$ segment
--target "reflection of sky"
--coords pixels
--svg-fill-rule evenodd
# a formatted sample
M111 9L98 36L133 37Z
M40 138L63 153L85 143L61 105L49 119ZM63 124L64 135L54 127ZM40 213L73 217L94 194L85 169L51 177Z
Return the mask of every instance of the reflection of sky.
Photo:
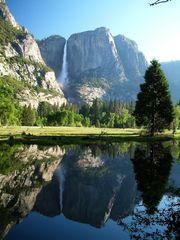
M129 153L121 154L112 157L105 153L101 152L100 151L99 156L103 163L110 167L114 166L112 172L114 175L120 171L121 175L125 174L131 178L124 183L126 183L117 198L116 205L114 209L116 212L112 211L114 218L110 214L110 219L98 229L91 226L90 225L77 222L76 217L78 214L86 218L86 205L82 204L82 208L76 208L76 202L74 202L74 195L72 195L72 201L73 211L77 209L77 215L75 213L74 221L65 218L66 214L61 214L55 217L50 218L34 212L30 213L27 217L23 219L21 223L13 227L8 234L6 239L14 239L12 240L21 239L54 239L52 240L61 239L69 239L73 240L80 239L94 239L92 240L101 239L105 240L114 239L112 240L121 239L130 239L129 234L127 230L123 230L123 226L119 226L117 220L120 216L121 206L128 211L127 205L129 204L130 210L127 214L132 213L134 203L139 203L134 206L134 215L127 217L121 220L128 225L137 224L136 233L142 234L156 232L156 229L162 233L167 229L167 225L163 224L162 220L164 216L159 212L166 211L172 207L173 211L180 211L180 206L176 206L176 203L180 202L180 197L176 197L169 195L171 194L169 190L164 194L157 207L158 212L154 214L148 215L146 213L146 209L140 197L141 193L137 192L131 197L131 190L134 185L134 179L132 163L130 160ZM61 209L66 205L62 202L65 179L68 175L68 166L63 161L55 172L55 176L59 179L60 196L60 200L59 204ZM180 180L179 178L180 174L180 163L174 162L171 169L169 180L170 183L175 182L178 184ZM65 160L70 164L71 172L74 161L74 155L72 155L70 159ZM83 191L76 192L80 194L79 200L86 200L83 196ZM140 216L140 219L148 220L145 225L143 220L138 224L139 220L137 216ZM90 196L87 202L91 202L95 206L94 202L89 200L93 200L92 195L87 195ZM85 154L79 155L80 152L75 152L80 159ZM103 203L103 194L101 194L100 205ZM76 189L77 182L73 186L72 190ZM98 210L93 216L96 218ZM128 203L126 197L130 198ZM108 195L108 199L113 196ZM92 212L92 206L89 211ZM87 152L92 155L91 151ZM99 205L95 202L97 207ZM103 209L104 212L107 209ZM111 220L115 218L115 221ZM71 167L70 161L72 165ZM97 191L101 189L97 189ZM88 223L88 216L87 221Z
M158 210L167 209L165 208L171 205L175 205L175 204L180 202L180 197L175 197L177 196L173 197L167 195L164 195L160 202L158 206ZM176 210L179 208L174 206L173 209Z
M8 240L19 240L24 239L33 240L37 239L50 240L50 239L55 240L84 240L111 240L109 239L118 240L122 239L125 240L129 239L128 233L124 231L121 227L111 220L108 221L104 227L100 228L95 228L87 224L83 224L75 221L70 220L65 218L62 214L52 218L47 217L35 212L33 212L24 219L22 223L13 227L9 233L7 237Z
M176 163L175 161L172 167L169 179L170 186L171 185L177 188L180 188L180 163L176 161Z
M142 224L138 224L136 223L134 215L126 217L127 218L122 219L122 222L130 226L133 222L136 227L137 232L134 234L138 233L142 237L143 237L143 233L150 233L159 231L163 236L163 234L167 229L167 224L166 224L162 221L159 222L162 222L158 224L158 220L160 220L162 217L160 213L162 213L162 211L166 211L169 209L171 209L171 211L180 211L180 206L178 205L177 205L180 201L180 197L174 197L166 195L164 195L161 200L157 208L158 210L159 211L154 214L150 215L146 214L146 209L141 200L135 207L134 210L135 215L136 214L138 214L141 223ZM141 221L143 218L144 220L145 221ZM149 222L147 220L148 218ZM141 231L142 229L142 233Z

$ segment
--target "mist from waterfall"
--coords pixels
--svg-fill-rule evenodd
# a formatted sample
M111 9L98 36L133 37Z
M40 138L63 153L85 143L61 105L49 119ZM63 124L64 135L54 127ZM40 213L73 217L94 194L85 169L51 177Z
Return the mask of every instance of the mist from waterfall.
M67 40L64 46L63 61L62 66L62 70L58 78L59 81L63 88L64 87L67 85L68 81L68 70L67 55Z

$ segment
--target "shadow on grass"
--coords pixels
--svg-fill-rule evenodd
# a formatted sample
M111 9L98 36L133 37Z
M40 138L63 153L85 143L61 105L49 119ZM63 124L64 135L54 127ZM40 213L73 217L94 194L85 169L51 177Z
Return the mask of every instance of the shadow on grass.
M147 136L140 136L136 134L138 133L132 133L130 134L125 135L127 134L117 135L119 134L103 135L99 134L95 135L82 135L54 136L35 136L31 134L18 135L14 136L13 135L0 137L0 142L6 142L10 144L24 143L25 144L31 144L52 145L56 145L73 144L77 144L98 143L106 143L121 142L125 141L144 142L163 141L167 141L175 139L173 135L158 135L153 137Z

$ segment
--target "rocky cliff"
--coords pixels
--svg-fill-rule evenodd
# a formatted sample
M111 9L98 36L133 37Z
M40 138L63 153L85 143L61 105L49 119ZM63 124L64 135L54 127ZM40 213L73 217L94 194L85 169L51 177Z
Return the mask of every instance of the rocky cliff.
M180 99L180 61L172 61L170 62L165 62L161 63L162 68L166 76L169 83L170 90L171 92L171 96L174 103L177 103Z
M144 73L147 67L147 63L145 57L138 49L137 44L133 41L120 35L113 37L109 29L102 27L91 31L84 32L71 35L67 42L67 58L66 58L68 69L68 83L65 87L65 92L67 96L71 101L92 103L93 99L98 98L116 98L126 100L132 100L136 98L136 95L139 89L139 85L143 80ZM59 69L61 69L63 56L57 56L62 53L63 40L59 36L59 46L57 43L52 46L52 42L57 41L53 36L39 43L39 44L44 61L57 72L57 61L59 61ZM60 46L60 40L62 43Z
M35 40L31 34L24 28L19 25L15 20L4 1L1 1L0 4L0 76L11 75L15 80L24 82L26 86L19 94L18 98L21 105L27 105L31 104L31 106L37 108L39 102L46 101L52 104L61 105L66 102L62 91L55 77L53 70L46 66L44 61L41 56L39 48Z
M69 78L75 81L80 77L83 82L86 78L95 77L93 78L103 77L109 79L112 81L125 81L124 70L122 67L114 41L113 37L109 30L105 28L99 28L94 31L90 31L76 34L72 35L68 40L67 50L67 54L69 70Z
M123 82L127 81L122 64L117 51L113 37L109 29L103 28L99 28L94 31L90 31L76 34L72 35L68 40L67 45L68 76L69 78L69 90L68 88L69 97L73 100L79 97L81 101L91 102L93 98L105 96L108 89L111 89L113 84L120 84ZM91 90L94 94L90 94Z
M103 27L95 30L72 35L68 40L67 49L67 53L69 84L68 92L71 98L76 100L78 96L80 101L91 102L95 97L108 98L116 98L126 100L131 100L135 99L139 87L139 83L143 80L143 76L147 66L146 60L143 54L139 51L136 43L135 42L120 35L113 37L109 29Z
M62 69L63 58L65 42L66 42L65 38L62 37L57 35L54 35L40 41L37 41L39 47L41 52L41 54L46 64L54 70L55 72L56 77L58 78Z

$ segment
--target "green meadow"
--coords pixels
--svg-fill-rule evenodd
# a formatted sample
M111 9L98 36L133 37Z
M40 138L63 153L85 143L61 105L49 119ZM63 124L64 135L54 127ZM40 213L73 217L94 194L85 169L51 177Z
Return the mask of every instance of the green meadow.
M172 131L166 131L153 137L150 137L146 135L144 130L140 129L133 129L105 128L101 128L79 127L39 127L13 126L9 127L0 127L0 140L3 141L7 141L7 140L15 142L18 141L23 141L31 143L36 140L37 142L40 141L45 142L58 141L78 143L79 141L102 140L108 141L131 140L139 141L154 140L163 140L180 139L180 129L173 136Z

